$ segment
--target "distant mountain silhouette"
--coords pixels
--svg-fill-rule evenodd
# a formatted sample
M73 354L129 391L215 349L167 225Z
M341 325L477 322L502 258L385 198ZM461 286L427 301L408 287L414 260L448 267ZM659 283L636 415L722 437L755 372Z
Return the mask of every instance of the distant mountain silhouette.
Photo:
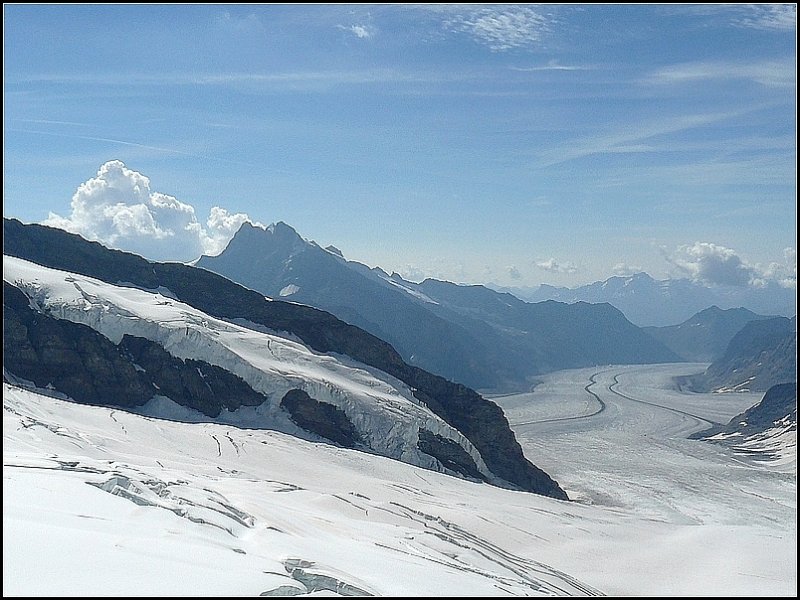
M770 283L762 287L706 286L687 279L656 280L644 272L627 277L615 277L572 289L543 285L534 290L519 288L503 288L525 300L533 302L552 300L571 303L580 301L596 303L608 302L623 312L630 321L639 326L668 326L682 323L698 312L710 306L717 306L724 309L743 307L759 314L789 316L796 315L796 299L795 290L784 288L775 283Z
M462 286L430 279L418 284L359 263L345 260L340 252L303 240L292 227L280 222L265 229L245 223L219 256L202 256L195 265L218 273L273 298L283 298L321 308L390 342L407 362L476 388L519 388L537 374L554 370L612 363L651 363L677 361L679 357L629 322L618 310L608 305L550 303L532 304L482 286Z
M743 308L721 309L715 305L696 314L686 321L678 325L663 327L644 327L644 331L662 343L685 360L695 362L712 362L722 356L733 337L747 324L752 321L770 318L753 312Z

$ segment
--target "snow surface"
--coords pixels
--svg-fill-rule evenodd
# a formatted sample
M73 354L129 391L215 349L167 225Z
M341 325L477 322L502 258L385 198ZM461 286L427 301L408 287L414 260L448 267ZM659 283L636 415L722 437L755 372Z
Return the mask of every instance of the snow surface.
M591 387L606 407L594 416L565 420L596 412L586 404L584 387L597 370L580 370L551 374L524 403L517 397L500 398L517 430L526 452L549 469L579 502L566 502L470 482L370 454L306 441L279 432L236 428L232 425L164 421L109 408L79 405L4 385L4 594L254 595L293 588L300 592L399 595L573 595L601 593L620 595L796 595L796 477L732 453L725 446L683 438L709 418L729 418L747 407L743 394L733 394L727 407L720 395L685 395L671 389L670 377L692 371L692 365L604 367ZM567 415L561 402L576 408ZM560 393L550 398L551 385Z
M354 361L329 354L321 355L288 336L214 318L188 305L156 293L135 288L115 286L89 277L48 268L17 258L4 256L4 279L25 291L37 307L47 311L50 316L88 325L117 344L125 334L147 338L158 343L174 356L201 360L222 367L244 379L253 389L266 395L269 401L255 409L242 407L233 415L224 415L225 420L253 427L272 428L295 433L300 432L280 407L280 401L291 388L303 389L314 399L332 404L343 410L370 448L377 453L431 469L445 470L437 460L416 448L420 428L454 441L469 453L482 473L491 481L496 479L487 469L480 455L469 440L418 401L405 384ZM147 411L154 411L151 401Z
M3 278L20 286L54 316L88 324L116 342L127 332L158 341L176 356L199 358L236 372L273 401L222 415L217 423L159 396L138 413L80 405L4 383L3 595L247 595L295 593L409 595L796 595L796 437L780 434L747 441L751 448L771 450L774 459L687 437L713 423L724 423L761 399L760 394L685 394L675 387L671 378L703 371L704 364L608 366L549 374L531 393L497 397L529 458L554 476L576 502L565 502L467 481L387 458L254 427L291 425L274 404L289 387L300 387L316 398L336 404L386 453L410 447L407 430L421 423L436 433L466 441L416 402L399 382L341 357L317 354L288 337L215 319L163 295L116 286L6 258Z
M279 293L279 297L286 297L296 293L300 291L300 287L294 284L289 284L281 289Z

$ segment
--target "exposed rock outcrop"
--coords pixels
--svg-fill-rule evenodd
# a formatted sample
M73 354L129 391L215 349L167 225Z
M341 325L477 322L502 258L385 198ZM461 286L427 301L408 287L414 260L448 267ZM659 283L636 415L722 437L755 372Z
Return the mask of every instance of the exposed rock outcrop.
M128 335L117 345L87 325L54 318L32 307L30 299L16 287L4 281L4 369L15 376L31 382L42 388L51 387L82 403L130 408L143 405L155 395L163 395L181 405L201 412L210 417L217 417L223 409L235 410L243 405L258 406L267 399L234 374L203 361L175 358L157 344L147 339Z
M418 449L435 458L446 468L470 478L481 480L485 479L478 469L471 457L456 443L424 429L420 429L419 434Z
M303 389L290 389L281 400L280 406L289 412L291 420L300 427L347 448L351 448L363 445L363 440L355 427L349 420L344 412L337 407L311 398Z

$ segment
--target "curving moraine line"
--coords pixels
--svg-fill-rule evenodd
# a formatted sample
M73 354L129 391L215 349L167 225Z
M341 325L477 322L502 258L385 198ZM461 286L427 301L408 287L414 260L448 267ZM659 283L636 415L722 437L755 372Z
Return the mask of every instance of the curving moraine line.
M597 383L596 378L601 372L596 372L591 375L589 379L589 383L583 388L585 392L593 398L599 405L597 409L591 413L567 417L555 418L522 422L513 424L514 427L538 424L547 423L567 421L590 418L599 414L606 409L606 403L596 394L589 389Z
M626 400L659 408L678 414L682 416L689 417L701 422L713 425L718 424L715 422L688 412L654 403L634 398L615 390L614 387L619 385L619 374L615 374L613 377L613 382L607 387L608 391Z

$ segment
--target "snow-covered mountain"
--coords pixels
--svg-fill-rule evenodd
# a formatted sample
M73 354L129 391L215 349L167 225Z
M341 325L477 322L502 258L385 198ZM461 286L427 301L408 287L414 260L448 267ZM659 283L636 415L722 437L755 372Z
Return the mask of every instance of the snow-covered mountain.
M691 436L698 439L704 439L731 446L737 453L769 461L773 465L785 465L789 468L796 465L797 405L797 383L793 382L774 385L768 389L759 403L740 414L733 417L727 425L714 427Z
M685 360L696 362L713 362L723 355L733 337L746 325L752 321L766 319L771 317L756 314L744 308L721 309L715 305L694 315L686 321L677 325L662 327L643 327L645 332L657 339Z
M341 414L350 436L331 439L426 468L451 471L491 481L495 479L469 441L415 398L408 387L363 365L332 356L320 356L302 344L283 336L220 320L162 294L115 286L87 277L43 267L16 258L4 257L4 280L14 282L4 295L5 308L20 320L30 338L49 334L45 344L33 344L13 327L6 327L5 370L42 387L60 383L58 364L50 352L57 343L75 341L76 337L53 335L55 323L42 332L42 322L64 320L88 326L117 347L126 341L121 355L132 353L131 338L153 342L166 356L196 363L190 366L198 371L205 365L213 365L245 382L261 402L253 407L223 407L206 416L217 418L224 409L223 419L234 422L246 418L253 427L294 432L303 424L321 437L325 437L310 414L318 404L339 409L333 414ZM155 373L151 382L146 376L152 367L145 369L139 363L139 356L132 356L134 372L142 372L144 410L152 409L151 402L171 404L170 390L162 388L166 379ZM118 397L133 387L125 383L118 392L94 398L103 404L119 406ZM74 400L86 401L82 390L88 387L82 383L70 389ZM76 354L87 364L85 344L77 340ZM67 365L73 353L59 348L57 352ZM122 367L113 364L113 376L119 381L123 377ZM36 364L21 362L26 351L35 356ZM211 397L227 397L226 390L219 390ZM462 462L446 457L447 449ZM183 395L189 402L193 395L184 391ZM56 390L65 391L66 385L56 385ZM95 372L88 369L90 384ZM301 406L290 400L301 397ZM22 297L29 306L20 306ZM75 369L69 376L77 380ZM200 371L201 380L209 377Z
M566 495L548 475L526 460L500 408L469 389L406 364L388 344L323 312L301 305L270 300L208 271L178 264L150 263L137 256L111 250L60 230L5 221L5 251L16 256L4 256L4 342L6 379L22 379L69 394L75 401L127 407L141 407L170 400L204 413L208 417L292 432L302 430L346 446L352 446L425 467L565 499Z
M533 302L549 300L571 303L583 301L592 303L607 302L622 311L629 320L639 326L669 326L684 322L698 312L713 305L725 309L743 307L757 313L771 315L794 316L796 312L796 290L784 288L772 282L762 287L708 286L686 279L655 280L646 273L638 273L628 277L614 277L575 288L556 287L544 284L534 290L518 288L505 288L523 299Z
M304 239L285 222L263 228L245 222L220 256L202 256L195 264L275 298L286 298L321 308L390 342L407 361L456 381L482 389L519 388L528 385L535 375L559 369L611 363L649 363L679 360L675 354L628 322L619 311L608 305L547 303L531 304L481 286L463 286L430 279L418 284L344 258L338 250L328 250Z

